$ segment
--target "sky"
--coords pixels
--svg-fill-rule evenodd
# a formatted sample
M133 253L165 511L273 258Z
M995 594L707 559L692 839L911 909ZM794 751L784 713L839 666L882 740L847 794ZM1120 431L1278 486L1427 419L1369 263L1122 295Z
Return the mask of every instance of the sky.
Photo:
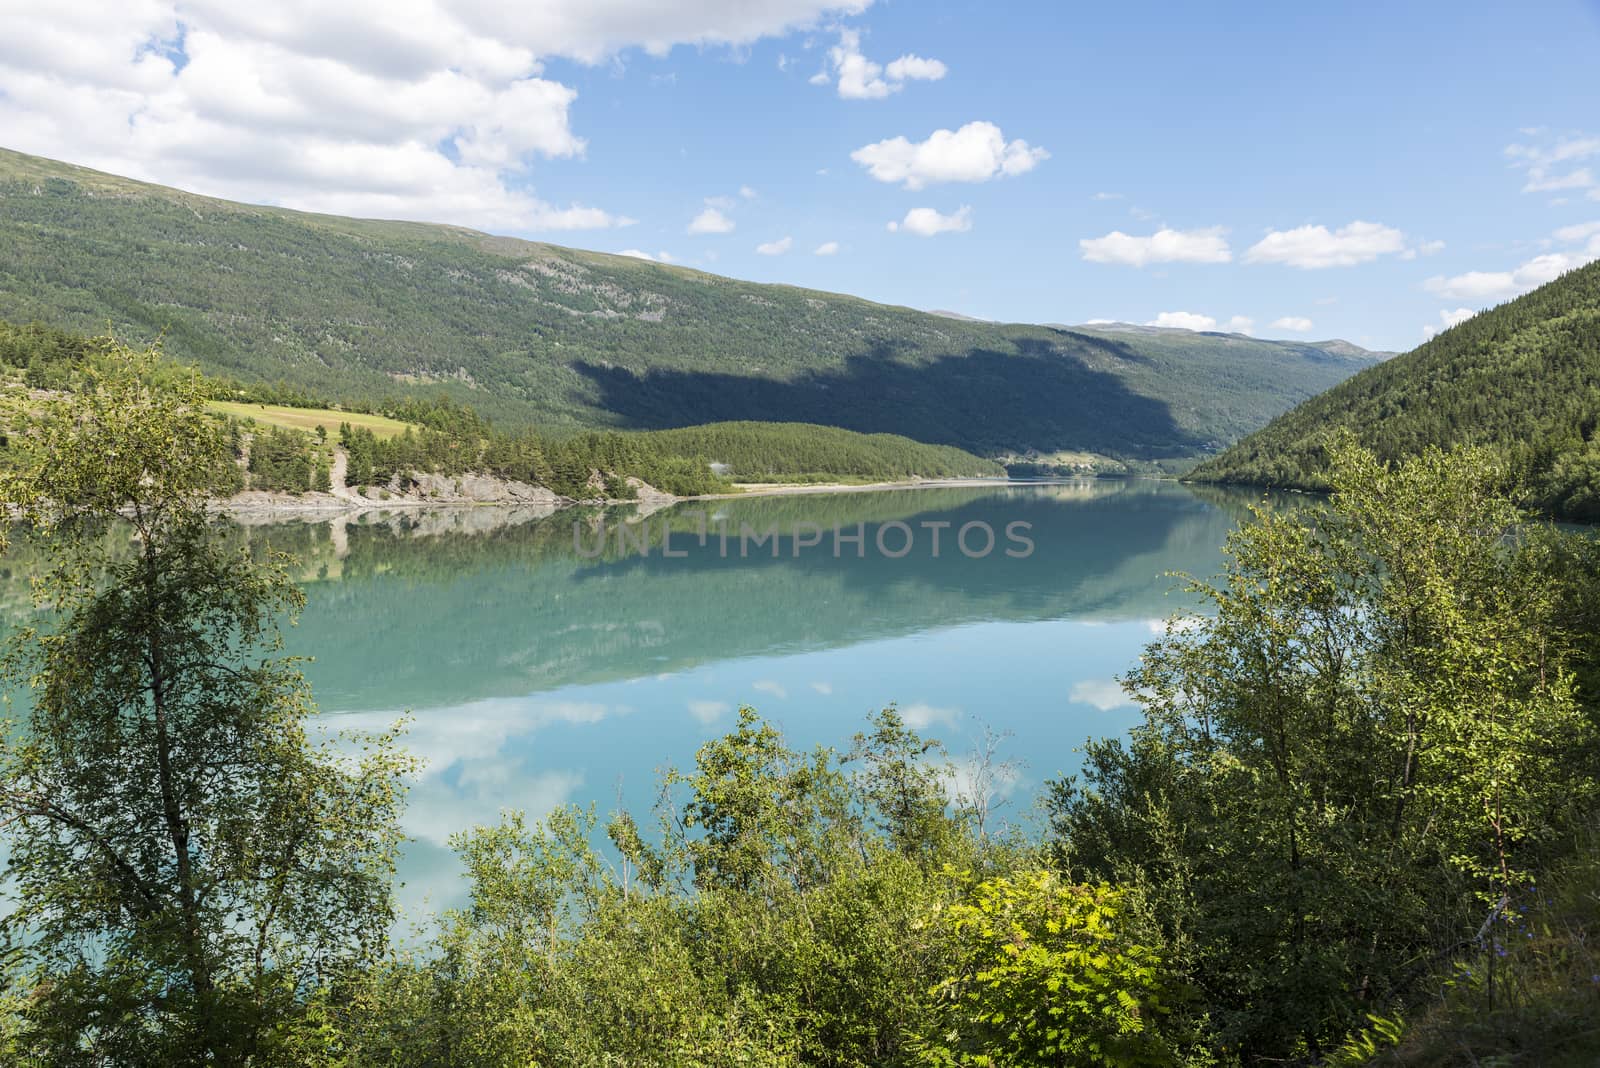
M1600 0L1302 4L1005 2L1001 0L251 0L0 0L0 146L231 199L352 215L436 221L991 320L1070 323L1109 320L1320 339L1398 350L1600 255Z

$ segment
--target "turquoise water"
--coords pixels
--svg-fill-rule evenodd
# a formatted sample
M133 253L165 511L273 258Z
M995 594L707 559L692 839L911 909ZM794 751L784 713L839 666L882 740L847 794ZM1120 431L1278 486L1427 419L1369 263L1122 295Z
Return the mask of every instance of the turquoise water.
M424 762L408 794L400 898L412 919L461 901L460 872L447 842L451 834L518 808L534 818L565 802L631 810L649 827L661 768L690 766L698 745L733 726L739 705L753 705L802 749L823 743L844 750L872 711L894 702L914 728L944 742L956 767L955 789L970 789L974 754L987 735L1001 735L992 800L997 819L1026 821L1043 781L1075 770L1086 738L1124 733L1138 716L1116 682L1171 615L1195 610L1169 571L1211 576L1249 497L1148 480L814 494L678 504L662 510L568 510L549 515L481 508L251 526L250 541L293 553L307 605L286 636L331 727L382 728L409 712L408 748ZM26 614L27 549L15 542L0 579L0 612L12 620Z
M1085 738L1125 732L1137 714L1115 683L1170 614L1193 610L1168 571L1212 575L1244 498L1137 480L806 495L677 505L641 518L637 511L563 512L542 519L487 510L262 527L252 534L301 556L307 607L288 641L292 652L316 657L304 670L334 724L375 729L410 711L407 746L427 763L409 794L402 899L413 910L456 903L460 887L448 835L516 808L536 816L561 803L626 806L643 816L654 802L659 768L689 765L699 744L732 726L740 704L754 705L798 746L847 744L872 710L894 702L916 728L945 742L962 775L987 732L1004 734L994 800L1001 818L1024 819L1043 780L1075 769ZM741 528L777 538L739 544ZM631 519L622 551L616 528Z

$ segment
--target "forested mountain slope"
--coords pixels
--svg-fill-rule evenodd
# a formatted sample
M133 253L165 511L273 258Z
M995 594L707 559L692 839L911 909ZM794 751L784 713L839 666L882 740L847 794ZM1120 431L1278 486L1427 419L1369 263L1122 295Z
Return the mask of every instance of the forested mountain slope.
M1003 476L1002 465L949 446L923 443L892 434L867 434L812 424L724 423L657 431L590 431L548 436L531 427L496 428L471 409L443 399L405 398L382 414L318 407L309 397L296 406L268 404L235 381L204 378L180 362L121 351L114 342L34 324L17 327L0 318L0 476L29 451L20 434L40 428L40 403L85 389L91 381L128 365L145 383L163 392L196 390L208 411L223 423L236 462L212 488L221 497L246 488L294 493L333 491L333 471L341 465L347 487L401 492L416 488L418 475L482 475L541 486L571 498L634 499L632 478L679 496L728 491L731 481L872 481Z
M1158 336L966 321L795 287L751 284L674 266L488 235L456 227L323 216L216 200L0 149L0 317L102 333L108 324L135 342L163 334L170 355L246 381L276 382L350 403L370 403L408 393L447 393L506 425L666 428L729 420L798 421L903 435L988 453L1077 450L1141 461L1211 452L1370 363L1367 354L1223 335Z
M1535 503L1558 517L1600 520L1600 322L1600 265L1599 261L1568 273L1530 293L1471 318L1408 353L1365 371L1302 405L1195 470L1196 480L1324 489L1326 457L1321 446L1331 432L1347 429L1386 460L1416 454L1428 445L1475 444L1494 450Z

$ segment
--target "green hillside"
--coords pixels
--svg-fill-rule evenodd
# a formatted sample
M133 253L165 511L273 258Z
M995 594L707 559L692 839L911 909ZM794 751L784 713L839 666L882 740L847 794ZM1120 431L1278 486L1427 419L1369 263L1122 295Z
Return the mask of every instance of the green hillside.
M276 382L351 405L375 405L402 395L448 394L506 425L659 429L734 420L794 421L897 434L989 454L1078 450L1142 462L1201 455L1219 448L1371 362L1364 352L1217 335L1155 335L964 321L795 287L750 284L678 267L488 235L456 227L337 218L214 200L0 149L0 318L102 332L108 324L136 341L164 333L170 355L245 381Z
M893 434L864 434L814 424L729 422L648 433L648 438L660 451L675 455L705 457L728 466L730 477L743 482L774 478L790 481L805 475L827 476L834 472L869 473L878 478L908 478L995 477L1006 473L1002 466L949 446L931 445Z
M1571 272L1526 295L1473 317L1404 355L1365 371L1297 408L1193 471L1194 480L1313 489L1326 488L1323 443L1330 431L1349 430L1386 460L1416 454L1428 445L1473 444L1494 450L1537 505L1560 517L1600 520L1600 334L1600 261Z
M235 383L203 379L196 385L207 409L226 423L236 460L249 471L249 488L299 492L331 489L337 443L346 455L348 485L398 489L419 474L484 474L539 484L574 498L592 496L591 477L598 471L609 496L632 497L627 478L638 477L665 491L683 495L730 490L729 481L879 481L918 478L999 477L1007 473L1000 464L945 445L928 444L891 434L864 434L834 427L781 423L727 423L658 431L586 431L550 437L530 427L491 427L473 410L444 401L404 400L388 415L319 407L309 400L291 407L240 395ZM121 360L113 343L39 325L16 327L0 318L0 472L18 463L15 431L37 420L42 396L84 388L90 371L113 373ZM141 371L150 383L165 389L182 388L193 376L193 368L159 357ZM245 487L230 477L215 490L224 496Z

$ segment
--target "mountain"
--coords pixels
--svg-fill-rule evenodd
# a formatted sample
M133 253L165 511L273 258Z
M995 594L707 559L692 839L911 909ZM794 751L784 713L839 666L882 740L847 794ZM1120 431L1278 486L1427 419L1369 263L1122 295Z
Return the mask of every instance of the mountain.
M1121 322L1098 321L1083 325L1045 324L1055 328L1102 336L1136 335L1145 338L1161 338L1192 343L1201 338L1228 339L1255 341L1303 353L1315 359L1319 355L1351 358L1374 363L1397 355L1388 351L1370 350L1341 339L1333 339L1322 341L1268 340L1257 339L1245 334L1216 331L1194 331L1183 328L1154 326Z
M898 434L988 454L1082 452L1134 461L1170 460L1210 453L1370 363L1369 357L1233 336L1150 337L1105 331L971 322L826 292L742 282L680 267L508 238L451 226L341 218L223 201L0 149L0 318L145 338L163 335L169 354L239 380L277 382L345 403L378 402L408 394L446 393L509 426L665 428L732 420L795 421Z
M1443 332L1416 349L1363 372L1298 407L1194 470L1194 480L1314 489L1325 488L1322 442L1331 431L1348 430L1386 459L1400 458L1432 445L1476 444L1497 453L1537 505L1558 517L1600 521L1600 349L1600 264L1599 260Z

